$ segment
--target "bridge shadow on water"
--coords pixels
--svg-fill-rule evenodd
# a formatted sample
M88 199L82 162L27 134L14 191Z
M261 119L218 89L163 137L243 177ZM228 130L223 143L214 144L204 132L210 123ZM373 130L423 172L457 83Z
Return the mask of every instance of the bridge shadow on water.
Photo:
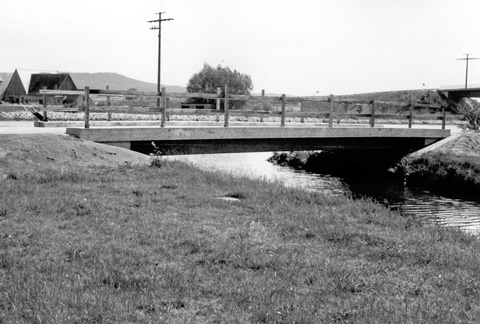
M329 175L341 178L348 182L376 180L400 180L393 170L397 164L407 153L399 150L347 150L343 151L329 151L307 152L279 153L275 153L268 161L282 165L287 165L296 169L300 169L309 172Z

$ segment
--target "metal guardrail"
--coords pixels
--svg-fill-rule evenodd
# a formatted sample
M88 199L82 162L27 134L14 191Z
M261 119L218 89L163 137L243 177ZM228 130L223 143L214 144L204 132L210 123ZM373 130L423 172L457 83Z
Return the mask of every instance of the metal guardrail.
M229 116L260 117L262 122L264 117L280 117L280 127L285 127L286 118L300 118L302 122L307 118L328 118L328 127L333 127L333 120L341 117L352 118L368 118L370 126L374 127L377 119L408 119L408 128L412 127L414 118L420 120L442 120L441 128L445 130L446 115L445 111L446 105L426 104L411 101L407 103L388 101L346 99L336 98L332 94L328 98L306 97L287 97L283 93L282 97L274 96L265 96L263 90L261 96L243 95L230 95L228 86L225 86L225 95L197 93L167 93L164 87L161 94L154 92L140 92L90 89L86 86L83 91L49 90L40 90L44 97L44 119L48 120L47 111L61 110L60 108L48 107L46 97L57 95L77 95L85 97L84 106L76 110L85 112L85 128L90 128L90 113L97 112L109 113L109 120L111 113L152 114L161 114L161 127L165 127L165 123L170 115L212 115L217 116L224 115L224 127L229 127ZM161 107L150 108L146 107L119 107L115 106L95 107L90 107L90 98L92 94L106 96L109 104L109 96L138 96L154 98L159 98L163 101ZM281 100L281 111L253 110L229 110L229 100L259 100L263 103L268 100ZM177 98L184 99L192 98L215 99L217 103L217 109L168 108L168 98ZM328 103L329 112L286 112L286 106L287 100L303 102L310 101L321 103ZM343 113L334 108L335 104L356 104L371 105L370 113ZM377 113L377 105L387 105L408 108L408 112L404 114L391 114ZM414 114L414 108L427 108L441 111L441 115L425 114ZM220 100L224 100L224 111L219 109Z

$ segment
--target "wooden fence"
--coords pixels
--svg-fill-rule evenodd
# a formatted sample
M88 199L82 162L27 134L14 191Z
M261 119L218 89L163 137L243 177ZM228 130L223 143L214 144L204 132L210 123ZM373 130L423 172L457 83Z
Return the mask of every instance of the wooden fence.
M374 127L377 119L408 119L408 128L412 128L413 120L442 120L441 126L444 130L447 117L445 112L446 105L420 103L411 101L407 103L387 101L348 99L336 98L332 94L328 98L306 97L288 97L284 94L280 97L265 96L263 89L261 96L243 95L230 95L228 85L225 88L225 96L221 98L220 91L215 94L193 93L167 93L164 87L161 94L148 92L138 92L111 90L92 90L87 87L82 91L48 90L40 90L44 97L44 104L42 108L45 122L48 120L48 111L76 111L85 113L85 128L90 128L90 113L108 113L109 121L112 113L145 114L161 114L161 127L165 127L166 122L170 115L182 115L217 116L216 120L219 121L219 116L224 115L224 128L229 126L230 116L259 117L261 122L267 117L280 117L280 127L285 127L286 118L299 118L303 123L306 118L313 118L328 119L328 127L332 127L336 118L340 123L340 118L368 118L370 126ZM162 103L161 107L126 107L110 106L110 96L136 96L161 99ZM185 99L192 98L215 99L217 103L216 109L168 108L170 98ZM83 106L76 108L68 108L46 105L46 96L52 95L79 95L85 98ZM328 112L286 112L286 106L287 100L298 102L312 101L318 103L328 103ZM229 100L241 101L260 100L262 110L229 110ZM370 106L370 112L364 113L340 112L337 104L357 104ZM391 114L379 113L376 108L380 105L387 105L391 107L397 107L405 111L399 114ZM90 105L90 98L92 94L107 97L106 106L100 107ZM265 101L281 101L281 111L276 111L265 110ZM437 111L435 114L414 114L415 108L426 108ZM220 111L220 103L223 99L225 108Z

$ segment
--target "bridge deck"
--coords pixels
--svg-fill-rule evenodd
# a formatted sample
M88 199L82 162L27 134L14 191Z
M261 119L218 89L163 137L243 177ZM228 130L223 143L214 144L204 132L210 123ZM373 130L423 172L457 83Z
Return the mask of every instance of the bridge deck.
M83 139L126 148L144 153L150 153L153 149L152 141L165 154L187 154L245 152L311 150L401 150L407 152L415 151L451 135L450 130L434 129L412 129L373 127L337 127L333 128L321 127L260 127L255 127L143 127L110 127L80 128L67 128L67 134L71 134Z
M445 93L449 99L456 101L458 101L463 98L466 97L470 98L471 97L477 98L480 97L480 88L457 88L453 89L440 89L437 91Z

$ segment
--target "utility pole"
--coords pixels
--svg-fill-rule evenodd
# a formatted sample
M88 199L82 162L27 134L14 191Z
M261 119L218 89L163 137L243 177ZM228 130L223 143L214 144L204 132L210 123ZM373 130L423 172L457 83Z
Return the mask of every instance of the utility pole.
M164 20L165 21L173 20L173 18L163 19L162 20L161 15L166 12L160 12L156 14L160 15L158 20L152 20L147 22L150 23L154 23L158 22L158 26L153 26L149 28L152 30L157 30L157 28L159 32L158 37L158 67L157 88L157 95L161 96L161 24ZM160 98L157 98L157 107L160 107Z
M472 55L470 54L463 54L466 55L466 58L460 58L456 60L466 60L466 70L465 85L465 89L467 89L468 85L468 61L470 60L474 60L479 58L469 58L469 55Z

